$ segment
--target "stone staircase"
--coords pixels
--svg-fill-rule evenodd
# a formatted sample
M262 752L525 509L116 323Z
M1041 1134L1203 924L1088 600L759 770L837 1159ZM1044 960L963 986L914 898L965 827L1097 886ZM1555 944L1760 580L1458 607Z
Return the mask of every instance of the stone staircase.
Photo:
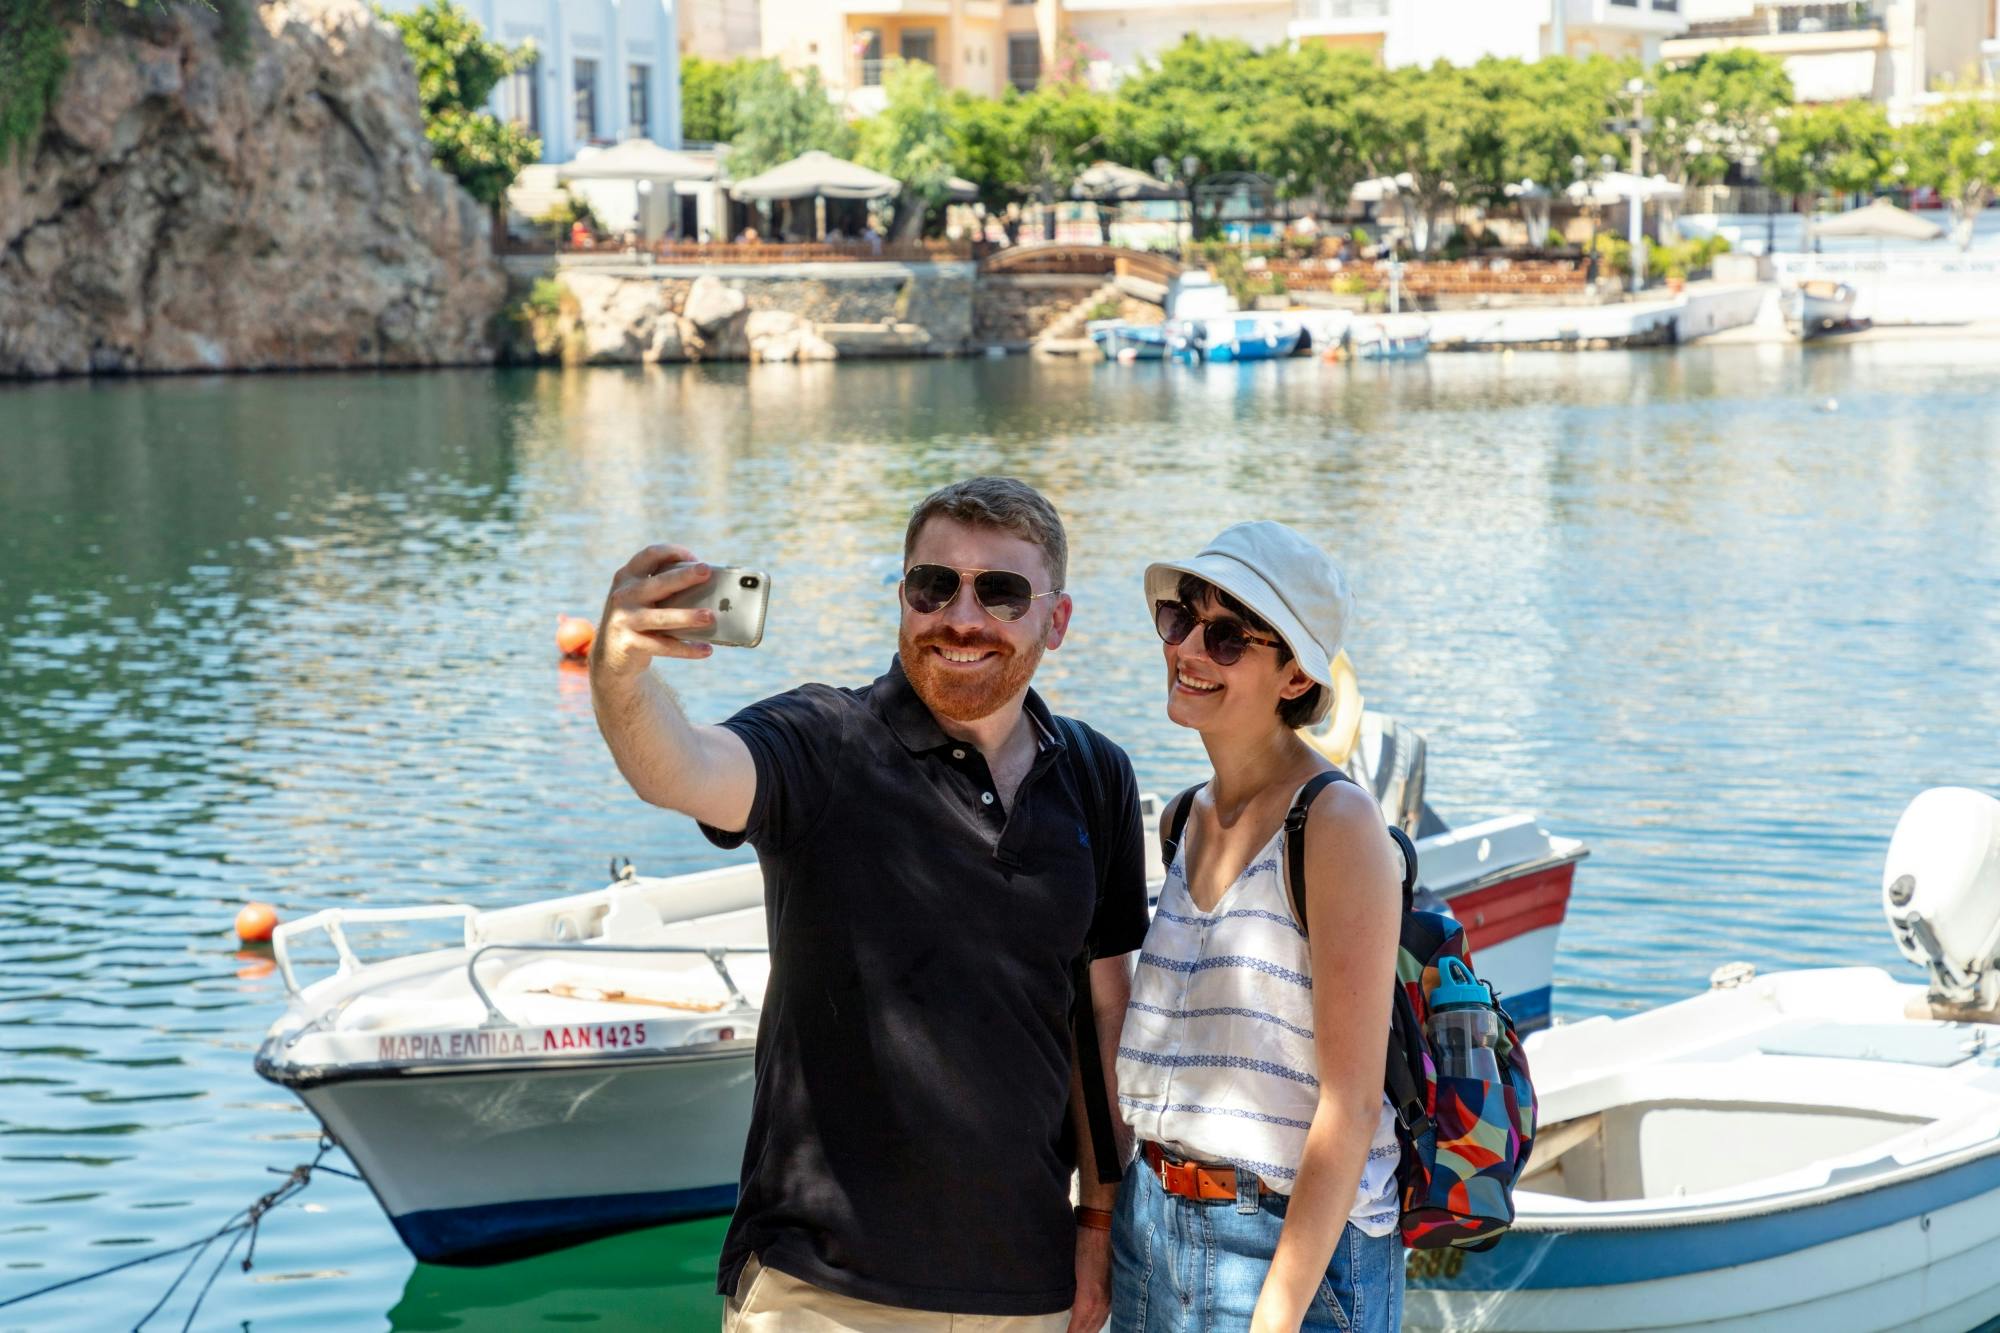
M1035 342L1065 341L1086 337L1086 323L1092 318L1091 312L1100 305L1123 306L1124 294L1115 280L1108 280L1045 326L1036 336Z

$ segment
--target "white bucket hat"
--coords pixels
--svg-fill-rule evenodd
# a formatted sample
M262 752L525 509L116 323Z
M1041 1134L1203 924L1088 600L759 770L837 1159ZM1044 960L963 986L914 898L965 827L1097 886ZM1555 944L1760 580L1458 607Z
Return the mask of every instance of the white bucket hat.
M1230 594L1268 624L1290 649L1301 671L1324 687L1310 725L1322 721L1334 706L1336 690L1332 663L1341 648L1344 632L1353 610L1353 596L1338 566L1323 550L1290 527L1273 521L1255 521L1231 525L1190 560L1153 563L1145 572L1145 591L1149 609L1158 601L1175 599L1180 576L1189 573Z

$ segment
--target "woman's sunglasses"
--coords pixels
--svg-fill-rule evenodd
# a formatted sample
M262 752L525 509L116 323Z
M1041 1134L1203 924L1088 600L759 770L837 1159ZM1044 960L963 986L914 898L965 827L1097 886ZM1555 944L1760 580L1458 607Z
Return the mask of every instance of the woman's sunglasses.
M1183 602L1174 600L1156 601L1155 619L1156 629L1163 641L1170 645L1181 645L1199 625L1203 630L1204 648L1209 659L1219 666L1231 666L1237 663L1252 644L1276 647L1282 646L1280 641L1251 634L1240 621L1230 618L1205 618L1198 615Z
M907 570L900 585L902 598L910 609L920 614L933 614L949 606L958 595L964 576L970 576L974 598L990 616L1003 622L1013 622L1023 617L1036 599L1056 595L1060 590L1035 593L1026 575L1009 571L969 569L962 570L936 564L919 564Z

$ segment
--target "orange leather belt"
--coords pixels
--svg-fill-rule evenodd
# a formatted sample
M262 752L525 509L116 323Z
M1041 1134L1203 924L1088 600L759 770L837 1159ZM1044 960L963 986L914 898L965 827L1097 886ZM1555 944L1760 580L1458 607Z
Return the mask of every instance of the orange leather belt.
M1237 1197L1238 1182L1236 1168L1174 1160L1157 1143L1145 1141L1141 1156L1168 1193L1192 1199L1214 1201L1234 1201Z

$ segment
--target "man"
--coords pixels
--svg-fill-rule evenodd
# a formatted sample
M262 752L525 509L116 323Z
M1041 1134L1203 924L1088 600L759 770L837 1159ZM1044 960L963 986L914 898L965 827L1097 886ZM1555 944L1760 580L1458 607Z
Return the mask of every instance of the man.
M1142 830L1130 760L1092 731L1058 721L1028 686L1043 652L1061 645L1071 617L1063 525L1047 499L1017 480L981 477L942 488L917 505L906 530L898 657L865 689L809 685L749 706L720 726L693 726L649 668L652 658L702 659L711 648L674 637L711 614L656 605L708 576L684 547L649 546L617 574L590 662L596 716L621 771L644 800L693 816L718 846L753 845L764 873L772 968L758 1037L754 1102L737 1207L724 1244L718 1283L729 1331L967 1329L1014 1333L1096 1333L1109 1309L1109 1184L1099 1183L1067 1017L1084 958L1107 1078L1129 990L1127 959L1146 933ZM1067 1146L1074 1146L1084 1204L1071 1216Z

